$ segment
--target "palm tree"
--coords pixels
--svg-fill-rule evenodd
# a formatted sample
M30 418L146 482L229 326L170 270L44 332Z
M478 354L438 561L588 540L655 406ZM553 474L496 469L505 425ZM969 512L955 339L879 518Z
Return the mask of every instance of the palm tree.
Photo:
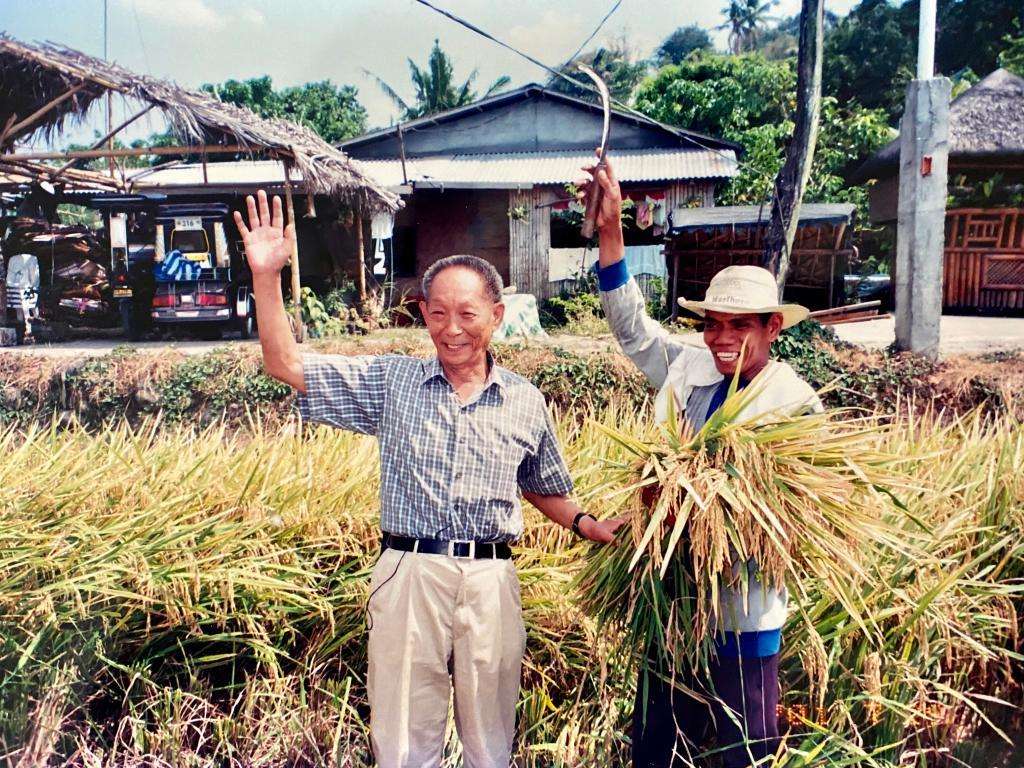
M726 17L726 21L717 28L722 29L729 29L729 43L732 53L737 54L753 50L756 46L760 32L767 22L772 21L773 17L769 15L769 11L777 4L779 0L730 0L729 4L721 10Z
M579 63L587 64L604 79L613 98L621 102L628 102L639 84L648 72L648 61L638 59L635 51L626 39L622 37L592 51L578 56L563 65L559 70L563 74L576 79L582 78L578 68ZM548 81L545 87L556 92L565 93L585 100L596 101L598 97L591 88L579 88L572 83L553 75ZM584 82L590 83L584 78Z
M760 32L767 22L777 20L769 14L770 10L777 4L779 0L767 0L763 3L758 0L745 0L743 18L747 41L746 50L752 50L756 48Z
M421 68L410 58L408 62L415 95L414 103L410 104L400 96L396 90L378 76L364 69L365 73L376 80L381 89L402 110L402 119L409 120L469 104L477 100L479 95L471 88L479 72L475 68L461 85L456 85L453 76L454 72L451 58L440 48L439 41L435 40L426 68ZM506 87L510 81L509 76L502 76L492 83L484 93L482 98L489 97Z
M730 51L735 54L740 53L744 42L744 25L743 0L730 0L729 5L722 9L722 13L726 16L727 20L716 29L729 29L728 39Z

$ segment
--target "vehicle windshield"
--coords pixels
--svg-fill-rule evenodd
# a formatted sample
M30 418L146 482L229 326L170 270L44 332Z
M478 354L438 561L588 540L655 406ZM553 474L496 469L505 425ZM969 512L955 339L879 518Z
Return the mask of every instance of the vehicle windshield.
M172 232L171 239L171 248L179 250L184 253L209 253L209 244L204 230L179 230L177 229Z

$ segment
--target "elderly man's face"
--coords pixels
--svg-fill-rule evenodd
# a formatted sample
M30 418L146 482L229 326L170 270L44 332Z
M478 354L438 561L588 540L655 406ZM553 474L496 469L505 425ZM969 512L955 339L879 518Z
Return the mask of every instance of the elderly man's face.
M503 317L504 305L493 301L488 294L485 281L473 270L461 267L452 267L441 270L433 279L428 299L420 303L422 314L442 365L456 367L472 364L484 358L493 333L499 326Z
M757 314L738 314L706 311L704 327L704 341L713 354L717 370L727 377L735 374L739 362L740 352L746 344L741 375L748 380L758 373L768 362L771 344L779 335L783 321L782 314L774 314L765 322Z

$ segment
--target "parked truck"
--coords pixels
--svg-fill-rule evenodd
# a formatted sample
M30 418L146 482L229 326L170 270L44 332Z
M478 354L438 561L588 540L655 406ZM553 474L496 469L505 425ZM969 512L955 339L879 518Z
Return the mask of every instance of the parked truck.
M148 204L131 195L120 198L108 197L94 202L109 210L111 253L111 281L114 297L118 301L125 333L132 339L140 338L148 325L163 326L190 326L206 338L218 338L225 332L238 331L242 338L250 338L254 331L254 311L251 288L251 278L240 243L229 241L226 226L231 211L227 205L216 203L184 204Z

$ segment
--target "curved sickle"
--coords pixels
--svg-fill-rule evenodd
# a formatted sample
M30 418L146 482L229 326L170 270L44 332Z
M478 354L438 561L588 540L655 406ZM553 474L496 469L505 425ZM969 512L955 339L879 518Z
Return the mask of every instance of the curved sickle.
M587 239L593 237L601 196L601 189L597 181L596 171L605 165L605 161L610 133L610 95L606 84L600 76L592 69L585 65L581 64L577 67L594 82L601 96L603 115L603 123L598 162L593 171L593 182L589 185L586 201L586 211L581 229L581 235Z

